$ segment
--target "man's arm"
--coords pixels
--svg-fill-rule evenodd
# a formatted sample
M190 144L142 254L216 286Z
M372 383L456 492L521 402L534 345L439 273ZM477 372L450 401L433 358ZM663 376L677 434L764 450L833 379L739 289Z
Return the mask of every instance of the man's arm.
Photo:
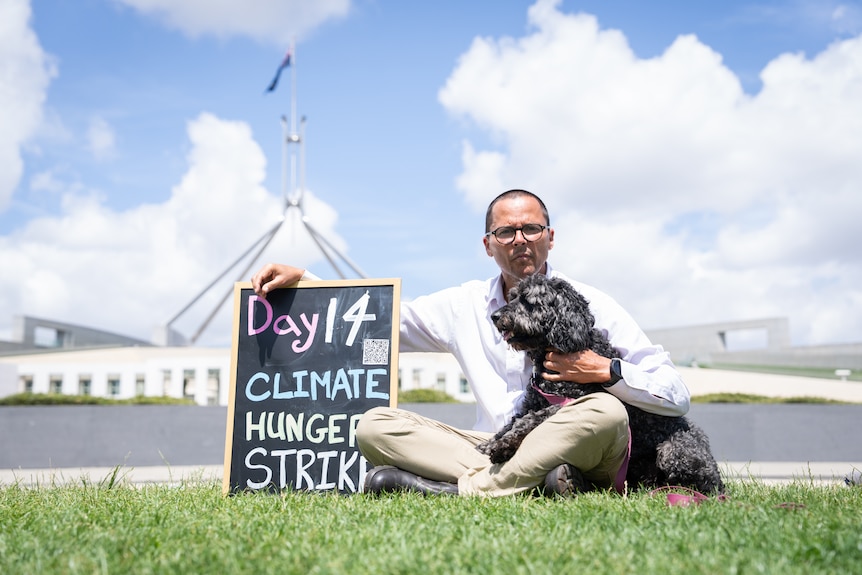
M680 375L663 350L654 346L649 354L646 349L638 350L642 353L632 355L629 361L624 360L620 362L622 379L607 388L609 392L615 395L621 400L649 412L669 416L681 416L688 412L690 401L690 394ZM550 381L571 381L584 384L591 383L608 383L611 378L610 366L611 360L589 350L570 354L554 351L548 352L544 365L546 372L542 376Z

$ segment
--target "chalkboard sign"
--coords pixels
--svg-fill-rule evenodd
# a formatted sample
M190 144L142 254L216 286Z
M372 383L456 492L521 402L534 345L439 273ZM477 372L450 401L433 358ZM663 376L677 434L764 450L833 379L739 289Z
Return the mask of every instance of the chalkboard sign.
M369 465L356 447L355 430L362 413L375 406L396 406L400 283L398 279L371 280L303 281L288 288L275 290L264 299L257 297L248 281L235 284L231 383L228 409L223 489L226 494L246 490L301 490L358 492Z

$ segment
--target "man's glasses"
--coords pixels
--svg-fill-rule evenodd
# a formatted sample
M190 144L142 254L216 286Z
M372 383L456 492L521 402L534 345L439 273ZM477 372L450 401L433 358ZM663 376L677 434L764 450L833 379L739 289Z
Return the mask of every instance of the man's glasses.
M503 245L507 245L514 242L517 232L520 231L524 239L529 242L535 241L542 237L544 230L550 227L531 223L518 228L507 226L500 227L492 231L485 234L486 237L492 235L496 238L497 242Z

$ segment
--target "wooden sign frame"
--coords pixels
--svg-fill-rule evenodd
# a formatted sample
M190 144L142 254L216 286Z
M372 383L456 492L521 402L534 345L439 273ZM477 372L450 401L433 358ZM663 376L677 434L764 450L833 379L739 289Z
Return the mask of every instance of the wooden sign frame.
M230 384L225 445L223 493L264 490L276 492L288 489L358 493L369 465L355 445L355 428L361 414L375 406L397 406L400 305L400 279L382 279L305 281L271 292L265 300L255 295L250 282L237 282L234 287L234 310Z

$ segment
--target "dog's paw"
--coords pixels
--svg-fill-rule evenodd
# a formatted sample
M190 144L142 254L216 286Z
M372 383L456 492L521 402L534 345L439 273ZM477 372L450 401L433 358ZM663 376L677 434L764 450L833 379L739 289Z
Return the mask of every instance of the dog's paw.
M493 464L503 463L511 459L515 452L515 449L509 449L505 447L500 448L495 450L488 454L490 459Z
M492 463L502 463L509 460L514 453L514 449L510 449L506 444L495 440L491 440L481 443L476 446L476 450L485 455L489 456Z

